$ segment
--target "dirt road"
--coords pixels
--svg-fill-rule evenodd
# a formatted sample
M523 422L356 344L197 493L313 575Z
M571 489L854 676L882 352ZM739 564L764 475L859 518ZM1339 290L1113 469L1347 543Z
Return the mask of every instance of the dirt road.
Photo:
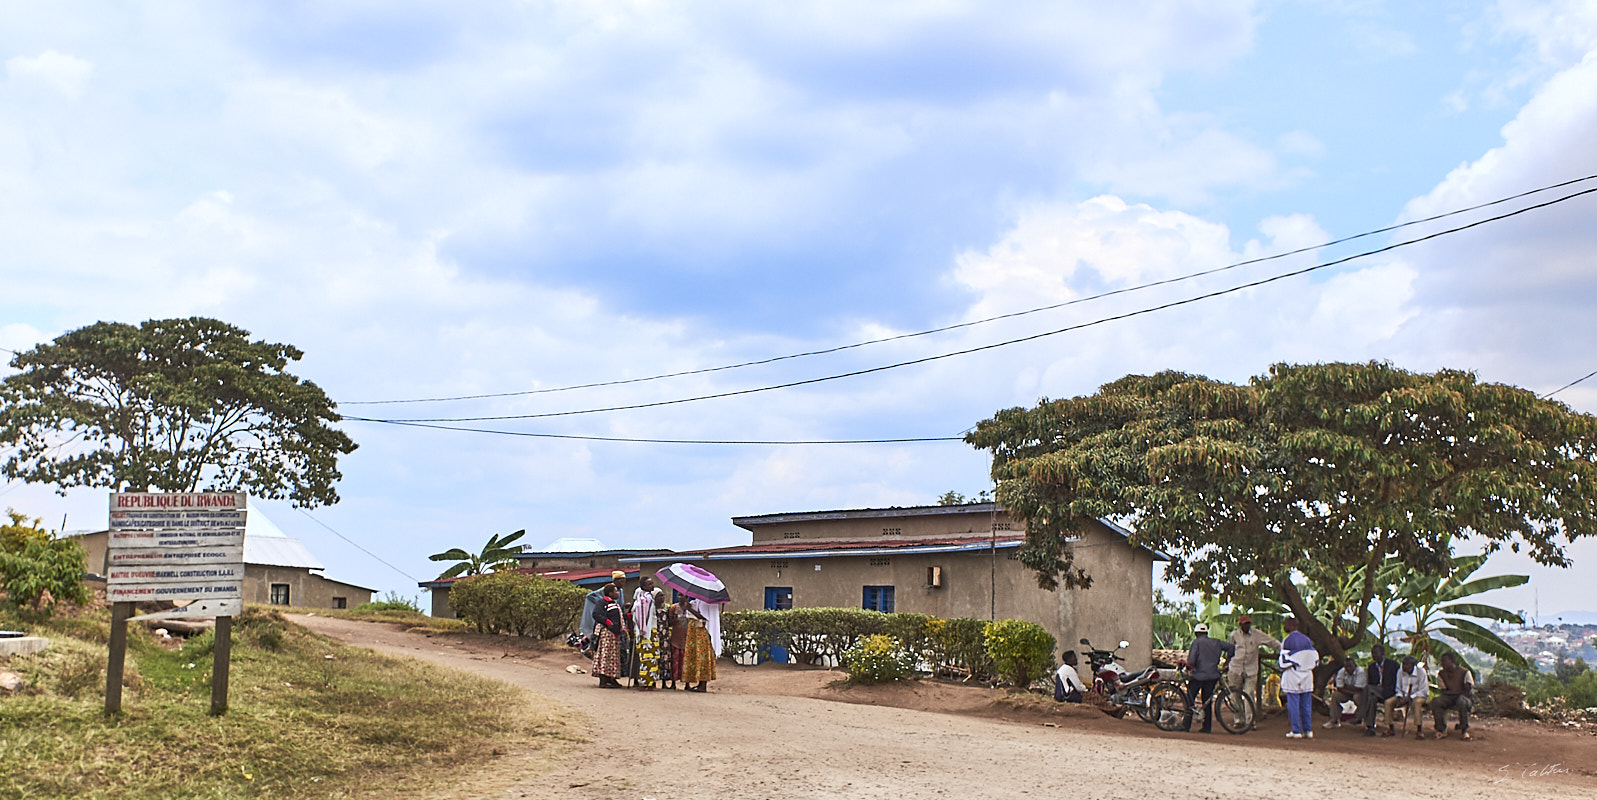
M724 663L709 694L600 690L590 675L568 673L565 667L588 662L565 648L532 648L510 637L424 637L381 624L296 616L294 621L341 641L495 678L545 697L586 718L589 741L553 763L509 753L498 767L442 796L450 798L604 798L608 800L714 798L1016 798L1032 796L1092 798L1372 796L1394 790L1409 798L1597 797L1597 737L1499 720L1477 725L1477 742L1364 739L1351 730L1318 731L1315 741L1288 742L1279 717L1244 736L1161 733L1150 726L1073 708L1064 713L1005 708L986 690L932 683L852 691L833 686L840 673L772 665L744 669Z

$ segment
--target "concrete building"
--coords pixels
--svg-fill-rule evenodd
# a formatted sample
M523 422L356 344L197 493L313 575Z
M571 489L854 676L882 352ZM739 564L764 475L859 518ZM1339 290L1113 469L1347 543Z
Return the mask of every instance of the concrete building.
M1040 590L1033 573L1018 561L1018 549L1024 539L1024 528L995 503L792 513L732 518L733 523L751 532L751 545L622 557L620 562L648 574L673 562L693 562L720 577L733 597L726 610L805 607L853 607L951 617L1029 620L1046 628L1063 647L1075 648L1080 637L1109 648L1124 638L1132 644L1123 654L1131 665L1148 664L1152 633L1152 569L1165 555L1129 544L1127 531L1107 522L1094 522L1081 532L1074 545L1076 562L1094 578L1091 589Z
M257 508L251 507L247 513L244 546L245 575L243 583L243 598L246 603L260 603L302 608L351 608L371 600L375 590L327 578L323 573L326 568L298 539L286 536ZM74 536L85 550L91 585L104 586L108 530Z

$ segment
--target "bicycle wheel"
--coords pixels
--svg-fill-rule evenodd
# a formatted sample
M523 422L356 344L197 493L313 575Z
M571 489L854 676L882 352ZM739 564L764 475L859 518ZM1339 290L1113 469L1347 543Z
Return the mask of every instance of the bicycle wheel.
M1157 691L1151 700L1153 708L1153 722L1160 729L1166 731L1176 731L1189 721L1189 709L1184 692L1177 686L1166 686Z
M1243 734L1252 729L1255 719L1255 712L1253 698L1241 692L1225 691L1217 693L1214 699L1214 716L1224 730L1232 734Z

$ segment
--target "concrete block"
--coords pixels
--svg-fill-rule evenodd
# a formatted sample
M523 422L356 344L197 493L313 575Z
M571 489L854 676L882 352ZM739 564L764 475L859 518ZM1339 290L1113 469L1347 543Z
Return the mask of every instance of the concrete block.
M0 655L24 655L38 652L47 648L50 642L47 638L35 636L24 636L26 637L0 639Z

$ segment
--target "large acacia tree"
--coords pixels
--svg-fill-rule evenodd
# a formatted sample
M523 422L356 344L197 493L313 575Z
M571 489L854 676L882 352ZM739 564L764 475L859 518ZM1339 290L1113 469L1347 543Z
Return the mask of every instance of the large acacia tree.
M238 490L307 507L337 503L338 457L357 448L351 439L331 425L339 420L334 404L319 387L284 370L304 354L294 346L250 340L248 332L219 321L199 317L147 321L138 326L104 321L78 329L15 356L9 364L19 371L0 381L0 447L14 448L0 466L6 478L56 485L62 491L77 485L155 491Z
M1074 564L1068 538L1084 520L1103 516L1133 522L1133 541L1171 554L1165 574L1184 590L1237 599L1279 600L1301 619L1320 652L1340 659L1365 636L1379 566L1392 556L1422 571L1444 571L1454 545L1472 541L1488 553L1507 547L1545 565L1568 566L1565 544L1597 531L1597 419L1516 387L1478 382L1469 372L1412 373L1381 363L1276 365L1244 386L1176 372L1122 377L1091 395L1001 411L967 436L969 444L992 451L998 502L1028 525L1021 557L1044 586L1081 585L1092 578ZM1363 567L1352 607L1361 617L1354 625L1315 617L1303 592L1306 576L1351 572Z

